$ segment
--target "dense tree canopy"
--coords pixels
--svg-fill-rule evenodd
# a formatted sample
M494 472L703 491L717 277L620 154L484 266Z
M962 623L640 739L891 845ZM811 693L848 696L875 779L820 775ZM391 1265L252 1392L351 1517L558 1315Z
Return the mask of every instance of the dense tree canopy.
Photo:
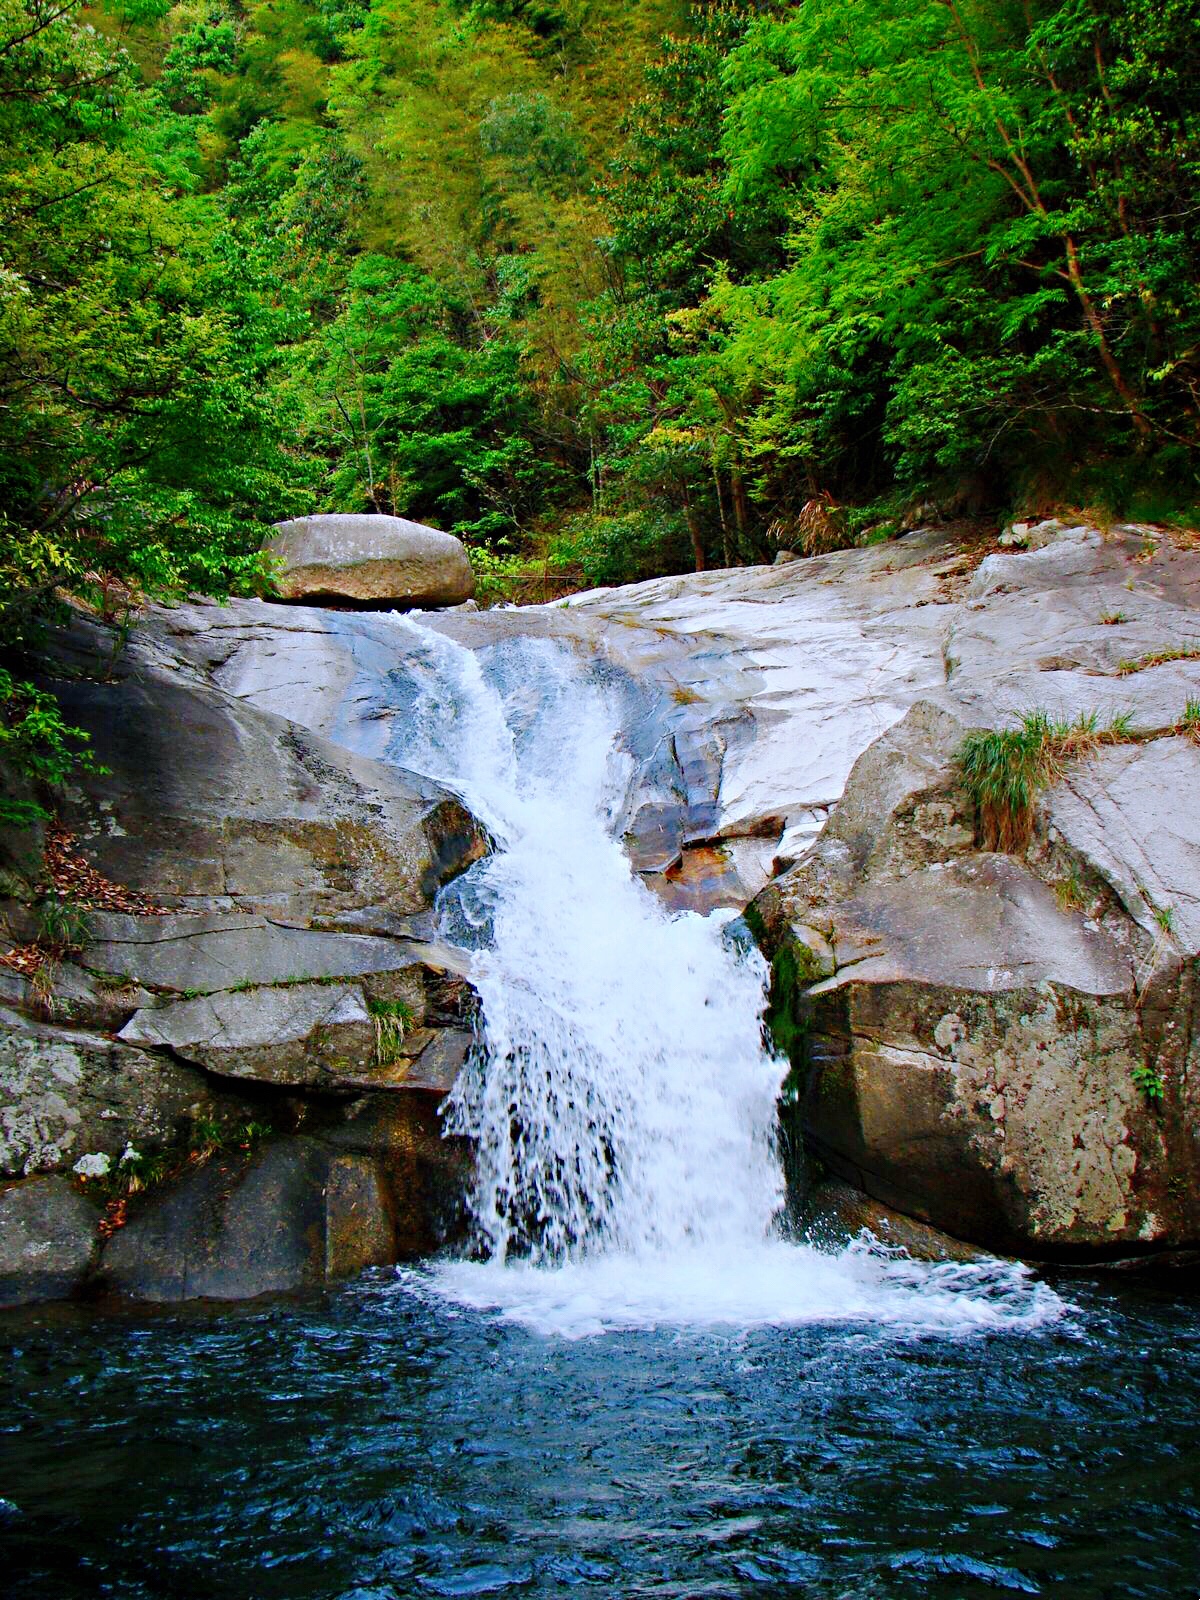
M52 596L245 590L270 580L258 552L265 523L305 509L397 511L460 532L492 580L533 556L608 581L706 563L762 559L780 538L804 545L886 531L914 498L1002 513L1075 500L1158 517L1196 514L1200 395L1200 101L1190 0L716 0L254 0L0 0L0 621L8 654L0 690L20 720L19 654Z
M0 528L4 541L0 602L11 630L30 600L55 581L86 589L118 580L157 592L187 586L218 592L252 580L259 569L257 520L307 500L283 447L287 420L279 415L269 380L288 322L252 274L214 199L200 192L197 119L173 112L157 91L146 90L131 58L52 0L0 0L0 205L4 219L0 280Z

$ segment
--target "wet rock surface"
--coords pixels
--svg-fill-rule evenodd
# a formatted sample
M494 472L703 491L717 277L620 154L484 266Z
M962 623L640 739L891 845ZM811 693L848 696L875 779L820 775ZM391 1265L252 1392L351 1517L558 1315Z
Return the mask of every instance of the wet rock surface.
M979 1249L884 1205L847 1183L827 1177L814 1185L805 1196L797 1224L802 1236L820 1248L842 1248L866 1234L886 1247L903 1252L915 1260L942 1262L976 1260L980 1255Z
M112 1238L101 1266L105 1286L135 1299L168 1302L196 1299L243 1299L266 1293L292 1292L397 1259L388 1198L379 1167L370 1158L332 1154L317 1140L299 1136L271 1142L263 1151L240 1160L213 1159L181 1184L160 1195Z
M98 1212L65 1178L50 1176L0 1187L0 1305L16 1305L67 1297L85 1283L99 1253Z

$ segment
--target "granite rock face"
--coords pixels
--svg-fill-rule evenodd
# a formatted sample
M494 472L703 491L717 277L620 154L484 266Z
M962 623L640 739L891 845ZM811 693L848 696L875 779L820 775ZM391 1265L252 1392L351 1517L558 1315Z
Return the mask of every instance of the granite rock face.
M215 1157L182 1183L159 1192L109 1243L100 1269L104 1286L135 1299L160 1302L244 1299L264 1294L296 1292L398 1260L413 1247L426 1248L432 1235L434 1198L400 1169L390 1170L377 1150L367 1153L336 1149L320 1138L294 1134L245 1157ZM403 1208L423 1212L405 1238Z
M434 894L488 849L485 833L453 795L397 767L358 756L289 720L231 697L205 668L149 629L138 631L114 667L103 631L81 618L57 641L57 693L70 720L88 728L103 771L87 775L65 796L60 815L81 861L157 913L91 910L75 947L51 960L41 987L7 967L0 976L0 1178L14 1180L0 1195L10 1247L0 1258L0 1303L104 1289L151 1300L289 1291L433 1247L460 1220L453 1201L463 1182L464 1152L441 1138L437 1110L470 1048L473 999L462 954L429 943ZM2 908L11 944L36 937L36 920L15 900Z
M633 865L673 908L742 907L773 967L771 1023L792 1060L796 1133L857 1194L955 1238L1037 1257L1121 1258L1194 1246L1200 1239L1200 753L1180 721L1200 687L1200 554L1151 531L1044 525L1000 549L988 535L923 530L884 545L774 566L667 579L519 611L443 612L419 619L247 601L149 610L114 670L98 630L81 621L60 644L64 713L90 729L108 776L87 777L68 797L63 818L91 865L159 904L159 917L93 914L87 943L61 964L57 1011L47 1020L25 979L1 975L19 1046L0 1042L0 1072L19 1075L18 1112L0 1111L8 1176L71 1185L81 1157L119 1159L127 1144L172 1156L167 1181L141 1197L85 1279L149 1297L280 1292L357 1265L425 1250L454 1220L468 1153L441 1139L437 1108L470 1047L472 1001L461 956L431 945L433 894L489 847L483 831L452 794L406 772L394 721L412 657L444 636L485 654L526 633L585 654L620 702L630 779L619 821ZM983 852L955 759L969 730L1009 726L1035 706L1058 718L1121 719L1122 740L1073 763L1039 798L1032 844L1017 858ZM210 1161L180 1163L198 1124L227 1130ZM238 1137L250 1121L274 1130L266 1141ZM875 1215L841 1195L839 1215ZM382 1047L379 1016L400 1021ZM248 1240L270 1237L256 1262Z
M1135 663L1200 641L1200 556L1153 531L1044 523L1001 545L985 535L924 530L883 545L778 566L708 573L574 596L557 606L426 618L436 630L479 651L502 650L513 633L536 634L593 656L626 685L624 737L635 768L623 820L632 862L672 908L745 904L776 967L776 1012L789 1012L805 1138L829 1164L881 1200L954 1234L1033 1254L1109 1255L1193 1244L1200 1232L1194 1083L1198 747L1174 731L1189 699L1200 699L1200 660ZM154 625L174 630L174 646L252 706L289 712L319 734L380 755L388 749L384 678L405 623L294 610L286 648L263 624L264 607L244 605L235 618L189 607ZM975 818L958 783L955 758L969 730L1009 725L1034 706L1067 721L1093 713L1102 727L1119 716L1135 740L1073 764L1041 798L1034 846L1018 861L978 852Z
M97 1157L114 1166L129 1145L142 1152L177 1145L198 1122L222 1122L253 1114L246 1104L199 1071L171 1057L134 1048L99 1034L44 1025L12 1011L0 1012L0 1178L17 1178L39 1173L69 1173L82 1158Z
M96 1270L96 1287L141 1301L228 1300L301 1291L428 1252L435 1241L454 1236L463 1227L462 1200L471 1158L461 1142L442 1139L436 1092L400 1096L365 1095L349 1103L338 1118L244 1152L224 1152L155 1191L109 1242Z
M246 705L137 633L108 678L95 678L97 655L108 647L97 631L80 622L62 644L64 677L53 684L67 720L88 730L98 762L108 771L88 778L69 798L61 813L94 868L172 909L249 911L301 925L384 904L396 915L425 913L438 886L484 852L484 835L457 800L428 781L353 754L292 722Z
M797 1225L803 1236L819 1248L842 1248L865 1234L889 1247L903 1250L914 1259L938 1262L960 1262L980 1259L980 1251L975 1247L891 1209L839 1179L825 1177L807 1190Z
M1030 554L989 557L976 572L947 634L948 679L861 754L820 838L755 900L748 914L774 964L773 1008L778 1034L791 1053L802 1135L828 1167L871 1197L959 1237L1037 1257L1121 1257L1191 1246L1200 1238L1200 805L1200 746L1175 731L1189 699L1200 699L1200 660L1130 669L1140 658L1200 637L1200 559L1165 546L1147 565L1142 538L1062 529ZM982 852L954 758L968 729L1007 725L1035 706L1067 721L1095 711L1101 728L1120 715L1129 739L1072 762L1040 798L1033 841L1019 859Z
M285 564L278 580L279 593L288 600L352 606L422 607L457 605L474 595L474 577L463 543L452 535L398 517L381 515L325 514L279 523L265 547Z

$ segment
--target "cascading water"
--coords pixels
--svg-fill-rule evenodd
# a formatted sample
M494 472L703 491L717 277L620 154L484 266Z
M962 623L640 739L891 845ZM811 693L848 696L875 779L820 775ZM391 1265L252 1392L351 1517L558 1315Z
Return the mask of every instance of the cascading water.
M861 1242L836 1256L784 1240L776 1228L784 1186L772 1134L784 1067L762 1044L765 963L726 938L720 918L668 913L633 872L613 831L633 768L619 749L619 709L600 672L552 641L517 637L478 655L412 619L355 619L355 653L369 681L374 727L391 722L384 756L456 789L489 829L497 849L442 896L446 936L474 951L472 978L483 1002L479 1044L446 1107L448 1130L470 1136L478 1154L472 1206L481 1261L447 1262L404 1279L452 1301L491 1309L540 1329L578 1335L613 1327L863 1318L923 1329L1029 1326L1058 1315L1062 1302L1020 1268L995 1261L930 1266ZM385 715L379 708L379 677L387 655L403 664L385 671L397 692Z
M472 974L482 1000L481 1049L450 1100L448 1125L475 1140L479 1174L473 1202L476 1223L490 1256L552 1265L604 1251L623 1255L727 1244L764 1234L782 1195L770 1135L781 1070L760 1045L761 963L731 958L716 922L692 916L669 919L632 872L611 830L629 775L629 762L616 754L612 715L601 687L583 675L571 655L545 641L525 641L499 662L501 681L489 684L472 653L438 639L437 662L469 710L460 720L452 773L498 842L498 852L451 899L447 912L459 937L482 922L489 934ZM420 760L428 771L443 713L435 699L419 717Z

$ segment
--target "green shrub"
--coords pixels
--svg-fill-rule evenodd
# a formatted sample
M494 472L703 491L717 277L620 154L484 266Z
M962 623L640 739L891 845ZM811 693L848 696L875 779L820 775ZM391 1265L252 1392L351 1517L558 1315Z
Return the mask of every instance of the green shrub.
M36 786L56 787L78 771L103 772L86 746L88 735L84 729L67 725L53 696L28 682L15 680L10 672L0 668L0 768L5 768L19 780ZM50 814L39 800L19 793L0 796L0 826L26 827L48 819Z
M639 581L666 572L688 570L693 564L684 516L652 507L617 514L585 513L570 520L551 544L548 560L551 568L579 567L588 583L597 586Z

